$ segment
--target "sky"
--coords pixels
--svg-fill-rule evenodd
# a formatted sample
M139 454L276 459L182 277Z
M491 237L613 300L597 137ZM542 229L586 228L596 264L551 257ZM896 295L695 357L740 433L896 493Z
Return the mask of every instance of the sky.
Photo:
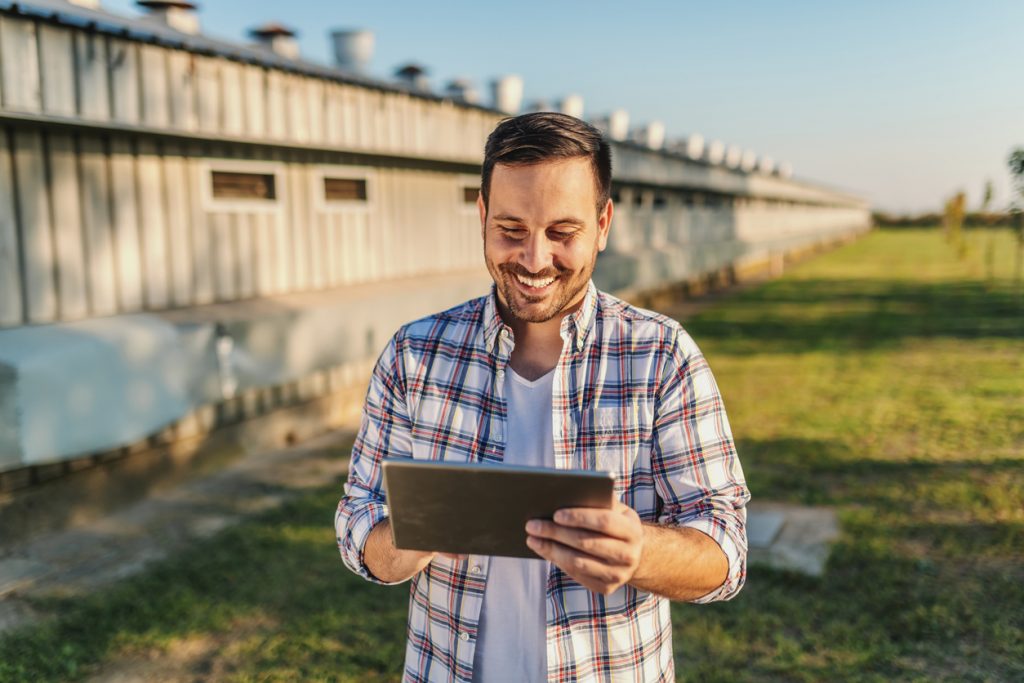
M636 0L625 2L534 0L494 3L460 0L327 3L313 0L197 0L204 33L245 43L249 28L273 20L296 29L304 58L330 63L330 29L372 29L377 39L369 74L390 80L395 67L413 61L426 66L436 90L455 77L470 77L485 94L491 78L516 73L525 80L525 100L554 101L571 92L584 97L586 119L620 108L629 111L631 126L661 120L670 138L696 133L791 163L797 177L859 194L880 210L899 213L941 210L946 197L965 190L970 208L978 207L986 180L994 182L996 207L1005 207L1011 196L1006 160L1011 149L1024 144L1024 0L860 0L853 2L722 0L711 2ZM132 0L101 0L104 8L121 14L137 14Z

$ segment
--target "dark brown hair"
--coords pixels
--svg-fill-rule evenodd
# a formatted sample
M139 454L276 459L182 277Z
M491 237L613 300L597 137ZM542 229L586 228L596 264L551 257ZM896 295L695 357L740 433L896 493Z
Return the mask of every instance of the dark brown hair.
M555 159L588 158L592 165L597 193L597 212L602 211L610 196L612 167L610 146L598 130L580 119L560 113L548 112L538 112L513 117L501 121L488 137L484 151L484 158L481 175L481 193L484 204L488 206L491 175L496 164L527 165Z

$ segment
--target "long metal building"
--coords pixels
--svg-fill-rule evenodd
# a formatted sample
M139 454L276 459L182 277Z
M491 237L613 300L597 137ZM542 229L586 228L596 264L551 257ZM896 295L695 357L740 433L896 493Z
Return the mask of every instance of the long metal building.
M166 444L199 444L212 430L260 415L288 415L261 433L268 444L294 440L324 428L360 398L368 367L398 324L487 291L475 203L483 142L505 111L301 59L281 27L263 30L266 46L229 43L202 35L188 2L149 2L151 16L139 19L114 15L85 0L0 0L0 491L15 489L93 463ZM609 250L598 260L597 285L614 292L638 294L771 263L790 253L851 237L869 228L869 206L858 198L789 177L775 168L641 141L614 142L616 215ZM302 419L301 406L316 406L316 419Z

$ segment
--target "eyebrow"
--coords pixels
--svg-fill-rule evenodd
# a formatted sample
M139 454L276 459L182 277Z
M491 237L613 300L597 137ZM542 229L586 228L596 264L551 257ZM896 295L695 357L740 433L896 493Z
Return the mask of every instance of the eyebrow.
M585 227L585 222L581 219L573 217L563 217L551 222L550 225L573 225L579 227ZM493 220L517 223L525 223L525 220L517 216L509 214L498 214L493 217Z

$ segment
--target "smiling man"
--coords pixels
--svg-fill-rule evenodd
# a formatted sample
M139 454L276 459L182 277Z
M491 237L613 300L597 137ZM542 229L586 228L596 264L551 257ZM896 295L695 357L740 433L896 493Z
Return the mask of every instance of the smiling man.
M346 485L335 520L339 550L349 568L373 582L394 583L412 579L405 671L406 681L674 681L669 599L704 602L729 599L743 587L746 571L745 507L749 496L719 392L704 357L677 322L634 307L596 289L590 280L599 254L606 246L612 219L610 147L597 130L575 118L540 112L502 121L487 141L479 202L485 262L494 282L491 294L402 327L389 343L374 369ZM395 549L392 543L379 463L385 456L613 470L619 499L612 510L565 509L551 521L532 520L524 531L528 544L543 560L452 556Z

